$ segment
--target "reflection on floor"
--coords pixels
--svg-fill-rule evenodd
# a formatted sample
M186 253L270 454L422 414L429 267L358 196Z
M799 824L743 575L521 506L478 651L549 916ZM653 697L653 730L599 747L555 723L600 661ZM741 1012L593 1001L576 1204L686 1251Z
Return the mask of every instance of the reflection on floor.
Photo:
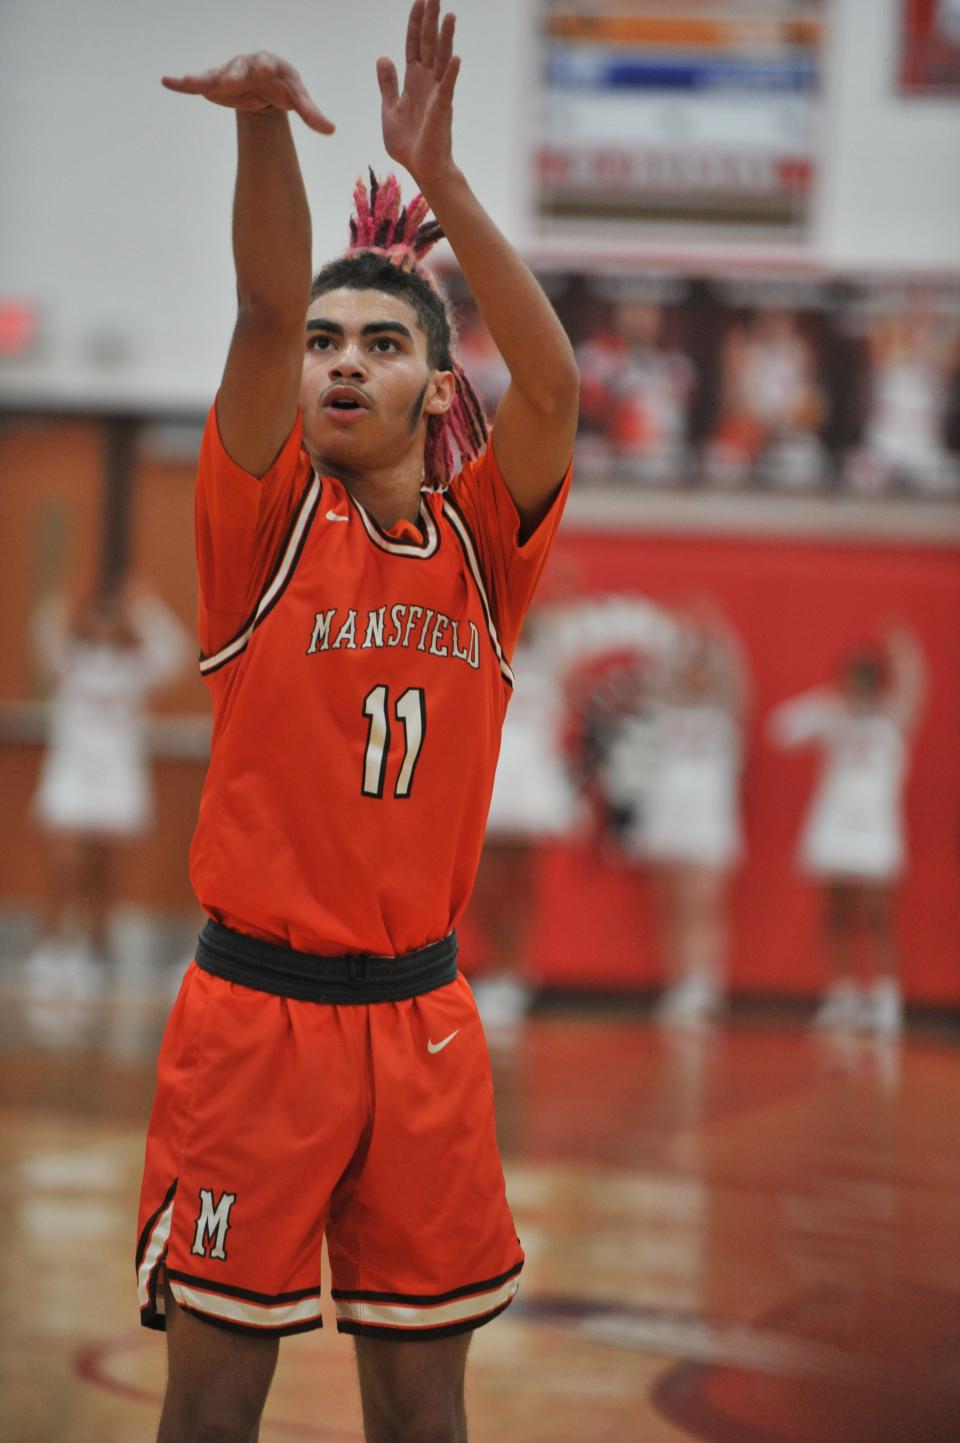
M688 1438L738 1443L951 1443L960 1435L960 1109L960 1041L947 1026L910 1032L899 1044L813 1037L792 1016L748 1015L715 1032L671 1033L622 1010L536 1012L511 1046L494 1052L501 1136L513 1208L529 1259L517 1304L476 1338L471 1365L471 1443L661 1443ZM157 1041L184 959L165 967L123 967L96 1003L28 996L18 965L0 966L0 1275L3 1285L0 1439L13 1443L147 1443L153 1436L164 1372L162 1341L137 1327L132 1262L135 1201ZM358 1443L361 1436L350 1345L330 1329L287 1341L260 1439Z

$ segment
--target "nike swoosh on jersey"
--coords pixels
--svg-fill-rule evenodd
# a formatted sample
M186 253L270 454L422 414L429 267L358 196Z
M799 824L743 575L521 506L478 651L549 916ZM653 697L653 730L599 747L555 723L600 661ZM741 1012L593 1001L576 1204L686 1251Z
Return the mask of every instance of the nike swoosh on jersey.
M326 516L327 521L334 521L349 522L349 516L340 514L328 509Z
M443 1050L458 1034L460 1029L457 1029L439 1042L435 1044L432 1040L428 1040L427 1047L429 1053L435 1054Z

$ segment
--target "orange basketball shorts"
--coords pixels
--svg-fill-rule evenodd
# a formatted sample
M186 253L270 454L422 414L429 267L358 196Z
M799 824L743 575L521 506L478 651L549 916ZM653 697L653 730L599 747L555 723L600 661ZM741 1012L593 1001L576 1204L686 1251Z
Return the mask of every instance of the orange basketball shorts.
M477 1328L506 1308L516 1292L524 1257L509 1213L496 1141L491 1077L483 1029L465 978L404 1001L342 1006L276 996L211 975L193 964L188 970L167 1026L158 1061L158 1087L149 1128L140 1207L137 1265L141 1321L147 1327L164 1328L164 1274L179 1306L223 1327L286 1334L321 1327L321 1244L326 1234L338 1330L379 1337L437 1337Z

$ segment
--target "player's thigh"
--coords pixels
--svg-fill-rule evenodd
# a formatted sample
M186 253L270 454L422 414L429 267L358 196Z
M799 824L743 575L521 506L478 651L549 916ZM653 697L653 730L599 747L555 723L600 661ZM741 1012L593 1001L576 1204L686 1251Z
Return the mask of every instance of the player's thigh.
M225 1443L256 1443L259 1421L276 1366L279 1340L275 1335L258 1335L221 1328L186 1312L176 1304L167 1283L165 1308L168 1361L168 1384L157 1443L192 1443L199 1437Z
M466 1359L472 1333L467 1332L444 1338L392 1340L359 1336L355 1340L365 1431L367 1443L444 1443L466 1443L464 1388Z
M508 1306L517 1290L524 1257L509 1208L497 1142L492 1076L482 1026L467 982L460 976L454 982L416 998L369 1007L370 1061L374 1101L372 1123L356 1156L332 1195L327 1236L338 1330L412 1345L484 1325Z

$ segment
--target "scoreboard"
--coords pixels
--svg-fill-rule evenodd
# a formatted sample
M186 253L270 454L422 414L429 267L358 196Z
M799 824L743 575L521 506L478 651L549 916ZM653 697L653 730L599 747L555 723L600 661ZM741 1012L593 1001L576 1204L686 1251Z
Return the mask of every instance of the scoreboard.
M544 0L540 15L540 76L535 163L538 219L550 230L566 222L641 222L667 232L694 231L803 240L815 178L822 91L824 0L674 0L670 3Z

